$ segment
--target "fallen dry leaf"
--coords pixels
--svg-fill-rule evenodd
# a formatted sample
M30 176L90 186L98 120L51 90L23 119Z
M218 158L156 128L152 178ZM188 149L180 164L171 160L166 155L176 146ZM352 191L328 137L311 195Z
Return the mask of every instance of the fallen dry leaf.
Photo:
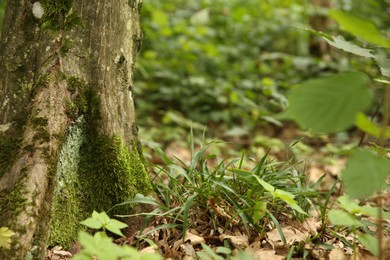
M275 247L291 246L295 243L304 242L309 234L305 234L299 230L294 228L290 226L287 227L283 227L282 230L286 240L286 245L284 245L284 244L279 233L277 229L274 229L267 233L267 241Z
M196 257L196 253L194 248L191 244L187 243L183 243L185 244L180 245L180 247L183 253L187 256L194 257L194 258Z
M248 247L249 243L248 241L248 237L246 236L236 236L224 235L220 235L219 237L221 241L225 240L226 239L236 248L240 249L244 249Z
M311 217L308 217L302 224L303 228L308 232L309 232L309 234L314 236L318 234L318 230L322 229L321 228L321 221L319 221L315 218Z
M263 259L281 260L285 259L285 256L276 255L276 252L273 250L259 250L261 251L256 251L252 252L252 255L253 259L263 260Z
M189 232L186 232L184 240L184 242L188 242L189 241L191 245L197 245L203 243L205 243L205 239L202 237L196 235Z
M344 251L338 248L333 248L335 249L332 249L328 256L329 260L346 260L347 258L347 257L344 252Z

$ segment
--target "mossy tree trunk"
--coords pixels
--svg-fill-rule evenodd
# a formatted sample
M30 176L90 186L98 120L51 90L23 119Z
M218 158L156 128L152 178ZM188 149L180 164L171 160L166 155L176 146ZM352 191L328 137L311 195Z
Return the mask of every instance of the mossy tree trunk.
M47 245L69 246L76 237L80 220L90 214L92 210L107 210L114 205L138 193L147 194L150 190L150 184L140 151L135 120L132 92L132 76L136 54L140 43L139 15L142 2L138 0L68 0L10 1L6 9L0 45L0 226L6 226L17 233L12 239L12 250L0 249L0 259L41 259Z

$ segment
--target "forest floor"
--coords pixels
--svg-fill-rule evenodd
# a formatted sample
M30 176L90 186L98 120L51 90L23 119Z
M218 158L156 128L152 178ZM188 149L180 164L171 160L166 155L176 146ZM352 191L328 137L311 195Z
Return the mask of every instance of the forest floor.
M325 259L333 260L352 259L377 259L356 240L357 232L349 228L335 228L320 211L318 205L314 205L305 219L298 219L294 215L282 212L275 216L280 225L276 226L270 221L265 221L261 232L248 231L238 216L234 216L227 207L229 203L221 202L217 205L212 197L207 200L207 208L211 208L215 216L210 217L208 212L199 213L199 208L190 209L188 214L189 226L184 232L180 227L159 229L160 224L173 224L172 218L168 216L155 216L149 221L148 226L144 228L140 239L140 231L129 233L124 237L115 240L119 244L127 244L137 248L142 252L155 252L167 259ZM225 138L221 148L210 151L220 158L230 157L239 155L238 151L246 150L249 156L257 156L258 161L265 153L269 153L268 159L272 161L281 161L296 165L305 175L305 182L319 184L316 188L318 195L315 199L315 204L327 203L327 209L338 208L336 200L343 194L343 188L339 179L340 173L345 165L347 151L353 146L360 142L361 137L354 133L332 136L312 137L307 133L301 132L292 126L285 128L281 131L258 135ZM168 157L188 166L192 159L188 142L182 141L171 141L165 143L161 148ZM382 226L383 259L390 259L390 221L384 219ZM77 245L72 252L65 251L58 247L48 250L47 259L55 260L60 259L69 259L80 249ZM163 167L164 163L157 153L146 147L145 154L151 165L159 165ZM360 221L367 223L367 229L378 236L377 219L366 216L361 216ZM381 202L385 210L390 209L390 193L386 192L381 195ZM380 198L376 197L364 202L368 205L375 206ZM218 167L217 161L210 160L211 167ZM151 166L151 172L156 175L155 170ZM326 195L330 196L326 203Z

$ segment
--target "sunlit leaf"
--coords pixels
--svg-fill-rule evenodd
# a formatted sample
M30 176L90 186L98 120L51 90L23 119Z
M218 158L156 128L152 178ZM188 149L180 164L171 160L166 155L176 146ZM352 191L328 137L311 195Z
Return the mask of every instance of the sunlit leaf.
M296 87L291 90L288 97L290 104L288 108L282 116L282 117L295 120L302 128L309 128L315 133L332 133L344 130L350 127L354 124L357 113L365 109L370 105L372 98L372 94L368 85L369 79L365 74L357 72L349 72L307 81Z
M358 220L357 220L355 216L342 210L330 210L328 213L328 217L332 225L339 226L363 226L365 225Z
M381 127L372 122L364 113L358 113L356 117L356 121L355 124L358 128L367 133L377 138L379 138L382 130ZM390 129L387 129L385 137L388 138L390 138Z
M290 207L302 214L307 215L307 213L300 208L300 207L295 200L293 194L289 192L278 189L275 188L275 187L261 179L257 176L253 175L256 179L263 187L266 191L270 192L275 198L278 198L282 200L287 203Z
M15 233L11 230L6 227L0 227L0 248L2 247L8 249L10 249L11 241L11 237L15 235Z
M94 218L88 218L83 221L81 221L81 225L82 224L89 228L94 229L101 229L103 225L102 224L100 221Z
M365 149L358 149L352 156L349 160L345 169L341 173L341 177L344 182L346 186L347 192L351 198L365 198L371 195L375 192L381 190L384 184L385 179L389 176L390 172L390 163L388 159L384 156L380 156L369 150Z
M256 202L253 208L253 222L255 223L261 219L266 215L267 205L267 203L262 201L257 201L259 202Z
M110 220L105 227L107 230L111 232L120 236L123 236L123 233L119 230L125 228L129 225L115 219L110 219Z
M321 37L325 40L331 45L335 47L344 51L349 52L356 55L368 58L375 58L375 57L372 53L373 50L369 49L363 48L351 42L345 40L342 36L338 36L334 37L323 32L318 31L306 28L299 28Z
M339 10L331 10L329 13L330 17L336 20L340 26L342 30L344 30L371 43L384 47L390 47L390 41L383 36L379 31L374 24L368 21L355 16L343 11Z
M335 47L344 51L352 53L356 55L365 57L369 58L373 58L375 57L372 53L371 54L372 50L364 48L361 47L351 42L346 41L342 36L336 36L338 37L333 37L333 39L331 40L325 39L329 44Z

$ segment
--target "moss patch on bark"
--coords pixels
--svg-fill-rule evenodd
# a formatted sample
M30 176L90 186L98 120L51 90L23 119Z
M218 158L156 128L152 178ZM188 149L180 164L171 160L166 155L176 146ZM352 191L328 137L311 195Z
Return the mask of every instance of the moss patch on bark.
M93 210L99 211L106 211L115 205L133 197L138 193L149 194L152 188L142 157L135 148L131 152L119 137L100 136L91 134L87 135L85 131L84 121L79 119L70 129L69 136L62 149L57 167L56 180L58 187L55 194L52 206L49 245L60 245L68 249L77 237L78 231L82 228L79 222L89 216ZM131 208L118 207L110 214L126 214L130 213Z

